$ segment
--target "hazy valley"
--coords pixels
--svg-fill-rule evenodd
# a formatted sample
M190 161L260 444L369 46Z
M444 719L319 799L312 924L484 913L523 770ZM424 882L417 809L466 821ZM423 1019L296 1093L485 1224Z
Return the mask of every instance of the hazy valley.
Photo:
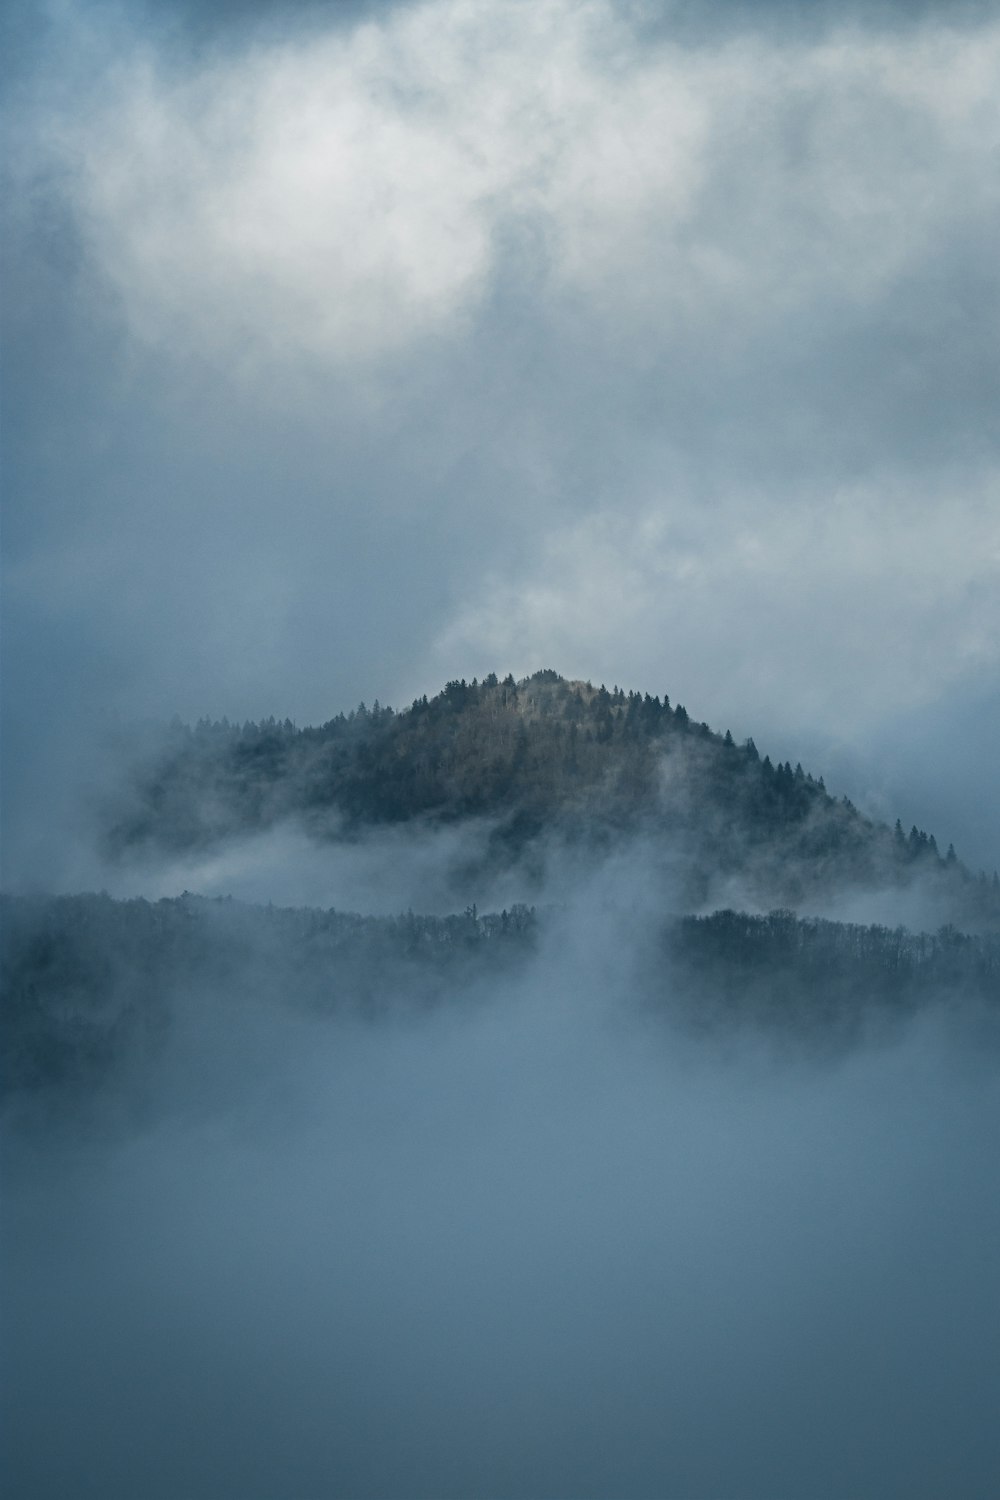
M866 818L806 770L772 762L655 698L564 681L547 670L521 682L455 683L404 712L362 708L322 726L203 724L119 743L91 811L90 867L114 894L12 892L2 899L5 1252L13 1383L6 1392L12 1470L22 1494L292 1495L840 1495L850 1488L935 1496L965 1461L961 1494L987 1496L999 1453L987 1415L997 1391L993 1257L1000 1240L992 1144L1000 1121L1000 952L996 888L917 828L909 835Z

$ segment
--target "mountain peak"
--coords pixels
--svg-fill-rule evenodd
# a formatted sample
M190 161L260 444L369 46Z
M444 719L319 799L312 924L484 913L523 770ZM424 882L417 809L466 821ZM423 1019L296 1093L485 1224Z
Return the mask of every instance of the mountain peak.
M516 862L528 847L563 842L605 848L637 836L653 840L676 866L683 901L699 909L715 888L737 882L743 899L764 910L828 898L852 889L930 884L941 921L1000 923L1000 891L973 879L952 852L943 857L933 836L914 828L909 836L866 818L846 799L834 800L820 777L759 752L751 738L740 746L662 697L561 676L547 667L519 680L491 673L482 680L452 679L434 698L420 697L400 713L376 704L302 730L285 720L239 726L201 721L193 730L175 723L147 762L135 768L128 794L110 815L110 845L119 852L141 843L178 848L205 847L295 818L320 838L354 837L374 825L485 820L491 828L489 860Z

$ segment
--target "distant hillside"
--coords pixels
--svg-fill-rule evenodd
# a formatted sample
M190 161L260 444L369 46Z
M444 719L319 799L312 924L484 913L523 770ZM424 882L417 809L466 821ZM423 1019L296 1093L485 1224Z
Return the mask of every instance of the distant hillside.
M261 999L319 1013L351 1013L373 1019L400 1003L414 1011L440 1000L444 993L463 993L479 973L502 976L532 952L536 925L535 911L522 907L483 917L471 910L445 918L405 915L383 919L333 911L249 906L223 899L208 900L186 894L173 899L116 901L105 895L0 897L0 1096L16 1087L90 1084L126 1061L139 1062L156 1054L169 1030L178 996L199 996L210 1010L220 995L237 995L242 1009Z
M290 815L302 820L319 836L350 837L373 825L486 818L493 823L489 858L499 864L515 860L541 838L601 847L636 832L665 841L679 852L684 899L693 908L705 902L711 879L738 877L760 906L795 906L818 891L922 884L932 891L943 921L988 928L1000 923L1000 879L974 875L923 830L892 828L863 817L847 799L837 800L803 767L761 758L752 740L738 745L659 697L572 681L545 669L524 680L452 681L435 698L421 698L399 714L375 702L314 728L297 729L290 721L237 725L202 721L192 729L175 721L155 754L136 767L121 801L109 814L108 845L118 854L145 844L180 851L270 827Z
M461 1009L511 996L547 933L558 942L559 916L521 906L502 913L375 917L305 908L264 907L187 895L172 899L116 901L105 895L0 898L0 1098L16 1091L55 1088L88 1089L106 1078L133 1073L155 1060L185 1007L212 1026L226 997L236 1006L230 1017L238 1029L256 1004L277 1005L318 1019L338 1017L369 1021L417 1015L446 1003ZM724 910L703 918L653 918L631 963L621 963L616 1001L646 1007L700 1029L743 1022L812 1044L850 1043L865 1031L901 1024L920 1010L945 1005L960 1025L996 1042L1000 1007L1000 939L944 929L934 935L818 920L798 920L783 910L758 917Z

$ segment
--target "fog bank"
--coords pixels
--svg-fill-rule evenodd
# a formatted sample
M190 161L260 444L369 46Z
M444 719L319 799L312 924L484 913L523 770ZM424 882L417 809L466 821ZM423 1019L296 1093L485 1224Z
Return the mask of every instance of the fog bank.
M5 1139L4 1396L8 1485L19 1496L177 1497L368 1496L698 1496L993 1495L1000 1463L995 1414L1000 1396L1000 1209L994 1159L1000 1111L997 1059L939 1014L832 1058L776 1047L750 1030L701 1038L632 1004L642 931L593 909L561 918L526 969L472 987L439 1010L371 1023L301 1014L275 997L190 991L176 998L176 1023L132 1115L86 1130L71 1116Z

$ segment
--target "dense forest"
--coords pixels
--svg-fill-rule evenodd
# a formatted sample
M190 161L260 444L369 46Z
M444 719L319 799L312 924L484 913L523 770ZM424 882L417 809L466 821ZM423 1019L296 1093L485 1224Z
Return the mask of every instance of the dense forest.
M1 897L0 982L5 999L0 1015L0 1087L3 1093L54 1086L87 1088L153 1057L170 1032L179 998L203 997L210 1012L224 995L236 999L235 1025L254 1002L284 1007L313 1016L374 1021L448 1004L468 1009L487 994L507 993L548 936L560 942L559 914L521 906L500 913L381 917L320 910L261 907L185 894L172 899L116 901L107 896ZM877 1017L902 1019L930 1005L979 1006L994 1025L1000 1018L1000 938L964 935L949 927L933 935L796 917L785 910L758 917L724 910L707 917L666 917L653 924L627 982L632 1003L703 1028L720 1020L764 1023L773 1033L814 1039L851 1035Z
M765 916L729 911L679 919L666 925L662 942L690 1014L701 1025L717 1019L720 1013L810 1034L822 1031L853 1034L871 1025L875 1018L901 1020L928 1006L942 1004L959 1009L970 1004L983 1004L993 1027L1000 1018L1000 936L969 936L948 925L933 933L912 933L903 928L798 918L788 910L775 910Z
M150 752L133 764L126 789L104 811L107 847L118 857L140 849L181 850L205 847L295 818L319 838L351 839L372 826L485 819L491 827L486 859L494 868L518 860L543 839L601 847L641 831L677 851L682 905L697 910L710 899L713 878L739 876L756 907L797 906L811 896L840 889L921 885L932 893L940 920L975 929L1000 930L1000 878L967 870L950 844L943 853L933 833L877 823L828 793L822 777L759 753L751 738L741 744L695 720L668 699L565 679L548 669L523 680L452 681L434 698L421 697L403 712L365 704L318 727L297 729L290 721L235 724L202 720L193 729L176 721Z
M477 829L462 845L457 872L465 906L454 915L372 915L193 894L117 901L106 894L2 897L0 1082L6 1092L91 1083L156 1058L184 1005L211 1014L233 1001L227 1024L239 1028L248 1006L259 1004L317 1018L374 1019L510 999L530 961L569 975L588 927L595 929L616 999L700 1027L745 1021L783 1035L839 1037L943 1002L994 1017L1000 1012L1000 883L972 873L924 831L878 824L828 793L822 779L696 722L669 699L567 681L546 669L525 680L457 681L399 714L376 703L306 730L286 722L173 724L130 769L125 786L103 810L104 843L116 861L169 860L180 851L203 851L292 823L320 851L334 842L349 855L380 830ZM872 923L870 893L888 890L920 895L914 933L896 921ZM498 869L519 898L485 916L465 899L485 890ZM863 920L830 920L845 892ZM575 858L545 863L554 848Z
M310 909L249 906L226 899L208 900L185 893L172 899L115 901L106 895L0 898L0 1086L4 1088L95 1078L126 1058L134 1060L154 1048L169 1026L173 1003L182 994L215 997L237 991L242 999L280 1000L300 1010L379 1017L396 1004L417 1010L482 977L499 978L532 950L536 926L535 910L521 906L483 917L474 910L441 918L405 914L393 919Z

